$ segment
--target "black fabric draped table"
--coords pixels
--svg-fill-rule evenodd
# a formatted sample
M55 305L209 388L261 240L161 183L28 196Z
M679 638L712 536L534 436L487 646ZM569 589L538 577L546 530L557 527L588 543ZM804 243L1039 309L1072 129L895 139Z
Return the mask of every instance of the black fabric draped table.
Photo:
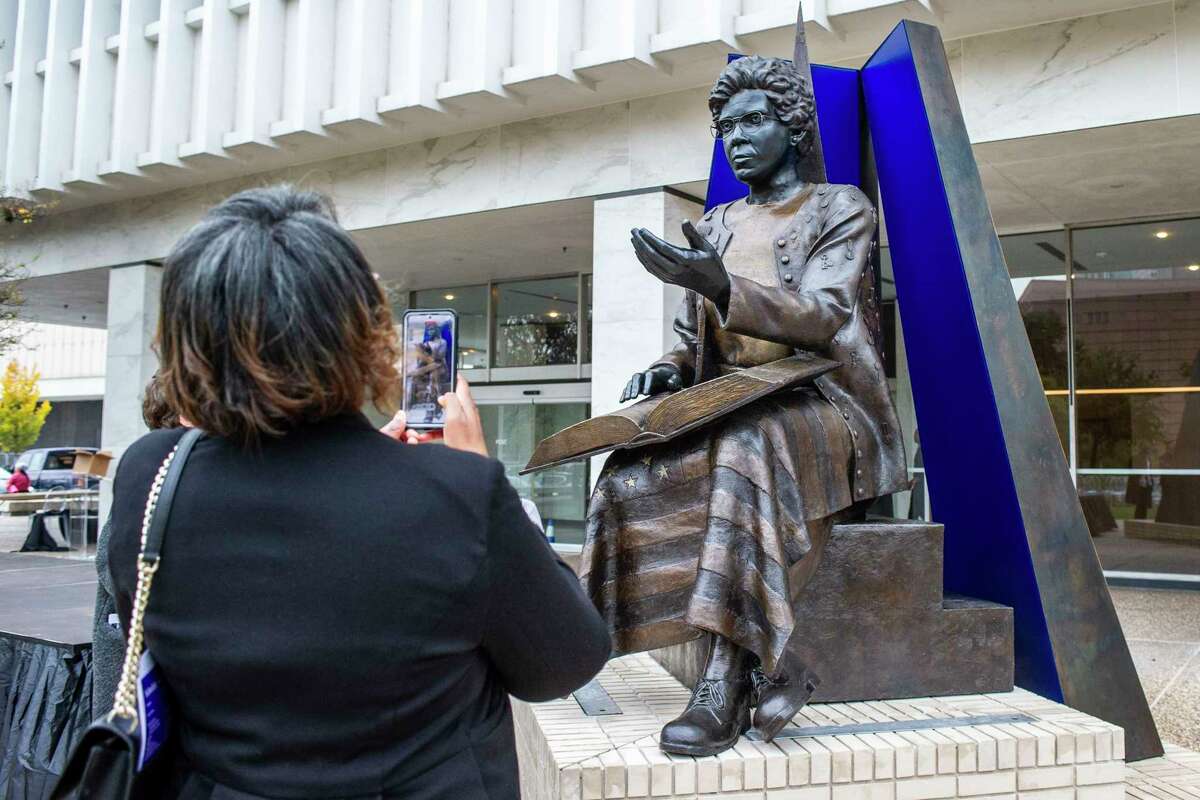
M41 800L47 798L73 746L91 721L91 625L96 586L94 564L90 561L32 555L0 553L0 797L10 800Z

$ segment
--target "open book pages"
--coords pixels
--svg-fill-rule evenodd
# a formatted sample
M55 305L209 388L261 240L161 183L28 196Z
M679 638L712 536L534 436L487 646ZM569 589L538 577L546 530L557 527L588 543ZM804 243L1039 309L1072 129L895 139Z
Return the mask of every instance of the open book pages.
M737 371L674 393L665 393L651 397L607 414L594 417L567 428L541 441L521 474L585 458L615 449L626 449L664 442L714 421L747 404L775 392L812 382L815 378L839 366L839 362L808 355L796 355L766 364Z

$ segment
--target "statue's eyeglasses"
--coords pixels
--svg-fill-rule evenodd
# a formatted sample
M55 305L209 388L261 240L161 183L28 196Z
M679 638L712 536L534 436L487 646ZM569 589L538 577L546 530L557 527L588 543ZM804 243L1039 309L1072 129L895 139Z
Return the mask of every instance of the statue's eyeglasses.
M764 112L754 111L738 117L722 118L715 121L710 125L710 130L714 138L721 138L732 133L740 123L743 131L750 131L758 129L767 120L781 121L778 117L768 116Z

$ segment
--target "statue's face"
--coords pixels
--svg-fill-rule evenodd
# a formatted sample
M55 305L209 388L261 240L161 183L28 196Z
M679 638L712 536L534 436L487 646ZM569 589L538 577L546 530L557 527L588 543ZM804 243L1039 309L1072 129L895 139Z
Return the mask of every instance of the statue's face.
M738 180L752 186L768 181L786 162L792 146L790 142L790 130L777 119L776 109L762 90L743 90L732 97L721 111L718 120L732 120L757 112L763 115L763 122L755 127L744 122L723 137L724 149L728 160Z

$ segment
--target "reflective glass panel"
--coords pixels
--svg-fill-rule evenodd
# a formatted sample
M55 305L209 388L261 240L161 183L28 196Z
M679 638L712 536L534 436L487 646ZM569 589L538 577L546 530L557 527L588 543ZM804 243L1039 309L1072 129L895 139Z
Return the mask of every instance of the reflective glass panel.
M1074 307L1077 438L1080 496L1103 564L1108 569L1200 573L1200 219L1083 229L1075 233Z
M551 404L505 403L479 405L479 411L490 451L504 466L509 479L522 497L531 500L537 505L548 533L552 528L556 542L583 544L584 523L588 494L588 466L586 462L563 465L524 476L518 474L528 461L537 443L542 439L589 417L589 406L585 403L555 403Z
M578 350L578 323L579 279L577 275L563 278L529 280L497 284L496 343L497 352L494 367L521 367L575 364Z
M1178 222L1142 224L1078 231L1076 235L1075 306L1075 365L1078 402L1079 464L1080 468L1175 469L1200 469L1200 219Z
M419 291L414 293L414 308L450 308L458 313L458 368L464 370L488 368L487 339L487 309L488 289L485 285Z

